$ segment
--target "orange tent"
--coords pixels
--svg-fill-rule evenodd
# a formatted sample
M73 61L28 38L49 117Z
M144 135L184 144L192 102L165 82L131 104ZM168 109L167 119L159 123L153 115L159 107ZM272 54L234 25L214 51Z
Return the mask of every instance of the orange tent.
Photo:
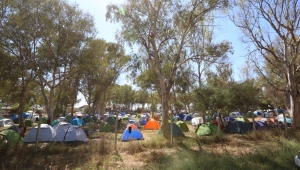
M147 130L159 130L160 128L160 124L158 123L159 122L154 119L151 119L145 124L144 129Z

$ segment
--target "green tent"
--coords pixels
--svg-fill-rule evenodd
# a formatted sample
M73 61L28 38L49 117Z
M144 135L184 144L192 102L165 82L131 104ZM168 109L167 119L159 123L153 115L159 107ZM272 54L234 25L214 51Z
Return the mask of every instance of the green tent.
M185 136L181 129L180 130L179 126L174 123L172 123L173 132L173 136L183 136L184 137ZM168 131L171 135L171 129L170 131L171 127L171 123L169 123L168 126ZM158 133L159 134L163 133L162 132L162 129L160 129Z
M206 122L206 123L201 124L196 131L196 134L199 136L213 135L218 133L218 126L210 122Z
M182 121L177 121L176 123L180 128L183 132L188 132L189 130L189 129L186 123Z
M107 121L107 123L111 124L115 124L115 119L117 118L113 117L108 117L106 121Z
M0 139L0 148L11 147L22 143L22 139L20 135L15 131L10 129L6 130L5 130L1 132L0 133L3 137L4 138ZM7 141L6 143L3 141Z
M239 117L235 118L235 121L241 121L246 123L250 123L250 121L245 117Z
M212 116L211 118L207 118L206 121L209 122L215 120Z
M105 123L103 127L101 127L99 131L102 132L114 132L115 131L115 127L111 124L109 123Z
M51 124L52 128L53 127L59 123L59 121L57 120L53 120Z
M224 132L227 133L238 134L247 133L251 131L252 129L252 125L250 124L248 124L244 122L239 121L236 121L228 123L226 127L225 128Z
M32 127L33 125L33 121L29 119L26 119L24 123L25 123L25 126Z

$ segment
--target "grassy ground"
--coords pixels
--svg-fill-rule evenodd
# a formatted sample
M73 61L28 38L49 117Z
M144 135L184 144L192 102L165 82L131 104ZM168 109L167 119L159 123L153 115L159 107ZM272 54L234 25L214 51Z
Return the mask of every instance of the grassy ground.
M33 144L24 144L8 150L0 150L0 169L6 170L17 169L29 170L42 169L60 170L63 169L73 169L77 170L96 169L126 169L130 170L137 169L147 169L152 170L159 169L186 170L190 169L227 170L245 169L266 170L274 170L296 169L294 158L300 149L300 132L295 130L289 129L288 137L283 137L283 131L278 129L266 131L258 131L256 135L252 133L242 135L232 134L226 134L222 137L212 136L197 137L194 132L196 128L189 125L190 131L185 133L186 137L175 138L173 144L168 140L164 139L162 135L159 135L157 130L141 130L145 140L137 141L121 142L122 129L119 130L117 147L118 153L114 149L114 133L109 133L97 132L95 128L93 133L90 134L90 138L88 142L84 144L67 144L45 143L39 144L38 153L34 154L34 148Z

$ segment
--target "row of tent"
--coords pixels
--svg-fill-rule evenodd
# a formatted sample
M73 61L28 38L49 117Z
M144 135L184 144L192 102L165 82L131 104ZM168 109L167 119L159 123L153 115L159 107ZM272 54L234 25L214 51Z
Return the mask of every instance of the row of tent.
M74 126L66 122L62 122L53 127L47 124L41 124L38 140L40 142L86 142L88 139L85 132L84 133L83 129L77 126ZM5 130L0 133L3 137L4 138L0 140L0 146L2 146L5 140L7 140L9 145L14 145L20 143L33 143L35 142L38 129L38 127L35 127L28 131L24 137L24 139L21 138L20 134L20 130L19 128L15 126L11 126L11 127L6 130Z

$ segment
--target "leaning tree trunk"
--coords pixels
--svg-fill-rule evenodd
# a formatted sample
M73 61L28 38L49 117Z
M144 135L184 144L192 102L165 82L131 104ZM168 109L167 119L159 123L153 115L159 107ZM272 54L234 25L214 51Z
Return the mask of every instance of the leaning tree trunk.
M297 93L297 87L294 79L293 79L291 74L288 74L288 94L290 107L288 108L291 118L293 119L292 124L296 129L300 129L300 124L299 119L300 121L298 110L298 103L297 98L298 100Z

